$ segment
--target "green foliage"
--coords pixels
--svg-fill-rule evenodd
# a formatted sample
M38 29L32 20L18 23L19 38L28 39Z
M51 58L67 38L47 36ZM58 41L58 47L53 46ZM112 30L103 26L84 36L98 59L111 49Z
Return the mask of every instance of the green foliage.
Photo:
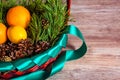
M53 44L57 41L61 34L63 34L64 31L67 25L68 16L67 13L67 7L66 7L67 5L66 4L61 1L63 0L37 0L33 2L32 0L28 2L27 8L32 11L30 11L32 15L32 19L29 27L29 31L27 31L31 33L30 35L32 38L34 43L35 42L36 42L40 40L43 41L47 41L51 43L51 45L55 45ZM46 20L48 22L47 25L42 24L42 20Z
M67 7L66 3L63 3L62 0L0 0L0 21L2 21L6 24L7 24L5 18L5 16L9 8L10 8L17 5L22 5L26 7L30 12L32 17L31 16L31 21L27 30L28 34L28 35L33 41L33 43L36 43L38 41L47 41L51 43L51 45L55 45L54 44L58 39L63 32L64 32L67 25L68 16L67 13Z
M67 9L66 5L62 3L62 0L47 0L46 3L43 8L44 8L45 12L43 15L44 18L49 21L49 26L47 30L49 31L47 32L50 38L50 42L54 42L52 43L56 42L56 41L59 36L60 35L61 35L63 30L65 29L66 25L67 21L66 23L68 17L67 13Z

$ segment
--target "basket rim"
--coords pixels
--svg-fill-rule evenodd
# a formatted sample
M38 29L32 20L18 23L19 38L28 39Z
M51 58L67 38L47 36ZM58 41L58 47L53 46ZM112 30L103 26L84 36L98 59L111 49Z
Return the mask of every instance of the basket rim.
M13 70L17 68L17 69L23 71L27 69L23 67L21 68L23 69L20 68L20 63L24 63L22 62L25 61L24 64L27 63L31 64L32 65L27 68L28 69L32 67L37 64L37 65L41 65L45 63L45 61L46 61L51 58L55 58L59 53L62 48L65 47L66 47L67 41L67 36L64 34L62 34L58 40L55 44L55 45L50 48L46 50L41 53L39 53L30 57L26 57L18 59L17 60L8 62L0 61L0 64L3 64L1 65L0 66L0 71L3 72L4 72ZM71 0L67 0L67 8L69 12L68 11L68 16L70 13L70 5L71 7L70 3L71 5ZM47 56L47 60L46 60L43 62L39 64L39 63L41 59L41 57L38 61L38 56L43 56L43 58ZM51 52L50 50L52 50L53 53L53 50L55 55L48 53ZM6 71L4 67L6 66L9 66L11 69L6 68ZM57 51L52 49L58 49L58 51L56 52ZM63 42L64 40L65 42L66 43ZM18 64L19 66L19 67L17 66ZM35 63L30 63L33 62ZM58 45L59 43L59 47Z
M55 44L55 45L50 48L49 49L44 51L44 52L34 55L35 56L21 58L17 60L8 62L0 61L0 64L3 64L1 65L0 66L1 69L0 70L2 72L10 71L13 70L17 68L18 70L23 71L32 67L35 65L41 65L45 63L45 62L51 58L55 58L59 53L63 47L66 47L67 41L67 37L64 33ZM23 64L29 64L23 67L20 66ZM46 60L41 62L42 58L46 58ZM5 71L5 68L6 66L11 68L12 69L7 69L7 67ZM29 65L29 67L25 68L25 67ZM54 52L54 56L53 54ZM31 63L31 67L30 65Z

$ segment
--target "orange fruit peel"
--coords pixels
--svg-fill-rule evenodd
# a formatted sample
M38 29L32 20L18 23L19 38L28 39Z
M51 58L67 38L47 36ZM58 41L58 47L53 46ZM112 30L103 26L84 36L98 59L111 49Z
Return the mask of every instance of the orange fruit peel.
M28 11L25 7L21 6L16 6L11 8L10 8L7 13L6 18L7 22L9 25L10 26L17 26L18 25L22 27L27 28L28 25L30 21L30 16L31 18L29 10Z
M7 27L2 23L0 23L0 44L2 44L6 42L7 40L7 36L6 31L7 33Z

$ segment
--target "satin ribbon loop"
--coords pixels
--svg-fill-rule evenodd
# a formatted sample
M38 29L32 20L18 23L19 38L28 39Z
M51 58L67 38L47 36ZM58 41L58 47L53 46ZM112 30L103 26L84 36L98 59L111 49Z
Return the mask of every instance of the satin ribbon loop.
M80 57L84 56L87 50L87 47L83 36L81 32L76 26L72 25L71 25L68 27L67 34L70 34L77 37L82 40L83 44L82 42L81 48L80 46L77 50L67 50L66 53L67 57L66 55L66 60L68 61L80 58Z
M64 64L68 61L78 59L85 55L86 51L87 51L87 47L83 36L79 29L75 26L73 25L69 25L71 26L68 26L66 33L66 34L70 34L77 37L82 40L83 44L82 42L81 48L80 46L77 50L67 50L66 52L62 53L60 57L53 63L53 68L52 66L50 75L51 76L60 71L61 71L64 66Z

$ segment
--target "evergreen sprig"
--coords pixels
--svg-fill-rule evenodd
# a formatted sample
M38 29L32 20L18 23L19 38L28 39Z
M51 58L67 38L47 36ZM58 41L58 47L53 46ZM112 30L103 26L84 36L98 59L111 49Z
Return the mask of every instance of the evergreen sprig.
M67 6L66 4L61 1L63 0L0 0L0 21L2 21L6 24L7 24L5 19L7 11L8 11L8 9L14 6L18 5L22 5L24 6L30 11L31 15L31 21L30 23L27 31L29 36L33 41L35 44L38 41L46 41L50 42L51 45L55 45L53 44L57 41L61 34L63 34L65 30L67 23L68 18L67 11ZM44 23L42 22L45 21Z
M44 12L43 17L49 21L49 26L47 30L48 30L48 34L50 38L50 42L54 44L55 41L56 43L56 41L59 36L60 35L64 32L61 32L65 29L66 25L67 21L66 23L68 17L67 13L67 9L66 5L62 3L62 0L47 0L46 3L45 7L44 5L45 14Z
M33 15L32 15L32 19L29 28L30 26L29 30L31 30L30 32L32 36L31 37L33 38L33 42L37 42L39 40L43 41L47 41L51 43L51 45L55 45L54 44L58 39L60 36L64 31L66 27L68 18L67 11L67 6L66 4L61 1L63 0L36 0L34 1L30 0L29 2L28 9L30 9L32 14L35 14ZM42 19L44 19L48 21L48 24L44 26L42 26ZM36 31L39 30L39 32ZM36 25L38 26L33 26ZM34 16L35 15L37 16ZM37 22L39 23L36 23ZM36 29L38 30L35 30ZM33 33L34 32L36 33ZM36 37L37 36L39 37Z

